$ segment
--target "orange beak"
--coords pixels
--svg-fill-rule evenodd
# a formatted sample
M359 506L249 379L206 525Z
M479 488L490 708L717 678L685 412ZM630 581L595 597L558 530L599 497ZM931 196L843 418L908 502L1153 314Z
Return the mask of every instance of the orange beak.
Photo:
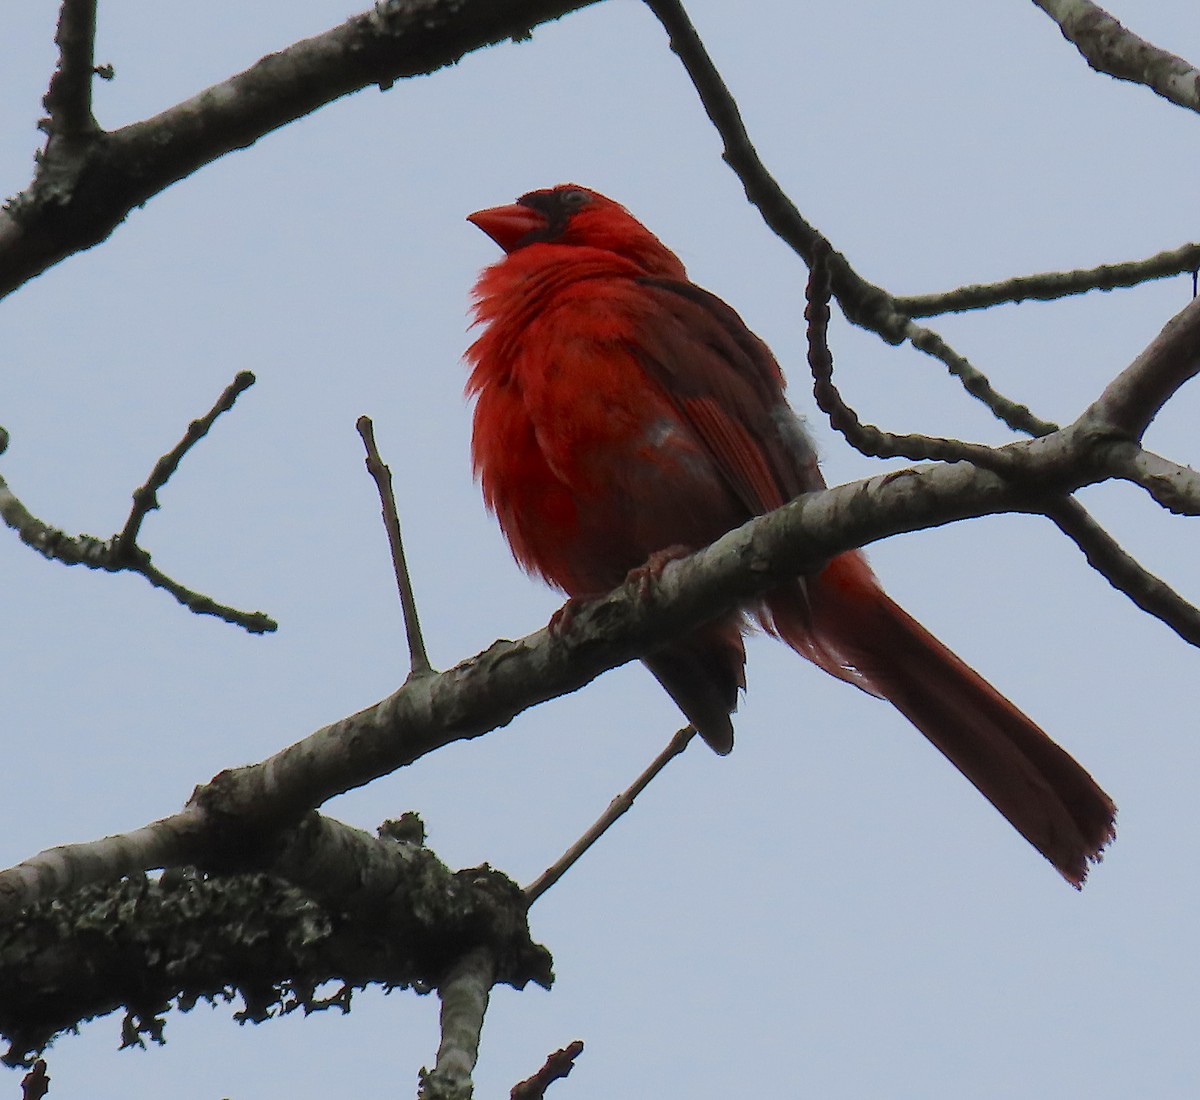
M536 210L520 204L512 204L477 211L467 216L467 220L483 231L506 252L512 252L529 233L546 228L546 218Z

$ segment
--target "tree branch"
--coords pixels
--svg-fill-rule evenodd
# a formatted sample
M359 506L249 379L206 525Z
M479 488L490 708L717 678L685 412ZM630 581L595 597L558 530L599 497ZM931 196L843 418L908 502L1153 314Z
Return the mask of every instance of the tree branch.
M365 415L358 418L357 428L366 450L366 466L376 485L393 564L394 573L402 609L410 658L410 677L427 675L432 672L421 629L415 597L407 565L392 485L390 468L382 461L377 448L371 419Z
M434 1071L422 1073L418 1100L471 1100L473 1092L471 1076L478 1058L478 1049L484 1019L494 978L494 965L487 951L481 949L468 953L456 962L439 988L441 1037Z
M251 372L241 372L225 390L210 411L191 424L180 442L158 460L146 482L133 493L133 506L122 531L107 541L83 534L73 537L41 521L12 492L0 476L0 515L25 543L50 560L111 572L132 572L142 575L154 586L169 592L178 602L194 613L215 616L255 634L277 630L277 623L262 611L245 612L220 603L175 581L152 564L151 555L136 544L141 524L148 512L158 508L157 491L165 485L189 450L205 436L218 416L232 407L238 395L255 382ZM0 443L7 443L7 433L0 429Z
M381 0L373 9L335 28L263 58L248 69L147 120L96 136L83 155L61 156L54 141L47 143L34 182L0 211L0 298L67 256L104 241L135 207L207 164L336 99L373 84L385 89L401 78L429 73L455 62L470 51L511 38L527 37L532 27L588 5L596 0Z
M807 303L804 316L807 322L808 361L814 382L813 391L817 405L827 416L832 427L844 436L851 445L865 455L882 458L903 457L913 460L969 461L1000 473L1012 467L1010 452L957 440L912 433L900 435L884 431L873 425L863 424L855 411L845 402L833 379L833 356L828 344L830 285L828 264L829 246L820 241L815 251L806 291Z
M1141 260L1102 265L1093 268L1025 275L990 284L974 284L935 294L898 296L894 300L896 309L911 318L989 308L998 305L1034 300L1049 301L1093 291L1133 287L1149 281L1195 271L1200 267L1200 243L1189 243L1174 249L1163 251Z
M1200 372L1200 298L1194 298L1183 310L1170 320L1143 352L1108 385L1100 396L1084 413L1079 421L1139 440L1153 419L1180 386Z
M1118 79L1144 85L1168 101L1192 111L1200 111L1200 72L1186 60L1156 46L1130 31L1104 9L1088 0L1034 0L1035 4L1057 23L1064 38L1073 44L1093 69Z
M63 0L55 38L59 51L59 61L43 103L50 116L41 124L51 139L69 143L92 137L98 128L92 113L92 83L94 76L94 48L97 0Z
M1159 578L1144 568L1105 532L1076 500L1067 498L1046 508L1046 514L1083 552L1089 565L1107 579L1112 586L1129 597L1136 606L1166 624L1185 641L1195 646L1200 646L1200 609L1187 602Z
M576 1039L566 1047L553 1052L536 1074L514 1086L510 1093L510 1100L543 1100L547 1088L554 1081L569 1076L575 1065L575 1061L583 1051L585 1043Z
M558 881L614 823L630 809L638 796L671 760L683 752L695 735L695 728L688 726L676 732L663 750L629 788L614 798L599 819L552 865L521 892L530 906Z
M826 238L805 219L762 162L746 130L736 102L711 59L679 0L644 0L668 33L671 49L678 55L724 145L723 158L738 177L750 202L758 209L768 227L811 267L816 250ZM1045 434L1054 427L1032 415L1028 409L998 394L982 373L931 330L918 326L900 311L892 294L861 277L842 254L831 248L828 261L832 289L847 319L894 345L909 339L917 348L942 360L970 394L983 402L1010 427L1036 435Z

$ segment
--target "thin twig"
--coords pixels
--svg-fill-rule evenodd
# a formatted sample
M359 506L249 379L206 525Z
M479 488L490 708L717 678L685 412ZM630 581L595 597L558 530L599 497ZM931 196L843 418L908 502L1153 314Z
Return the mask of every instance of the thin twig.
M510 1093L510 1100L543 1100L547 1088L553 1081L568 1077L575 1065L575 1061L584 1050L584 1043L580 1040L575 1040L566 1047L559 1049L548 1056L543 1066L531 1077L515 1085Z
M136 544L141 524L148 512L158 507L157 494L176 470L182 458L208 431L216 417L231 407L238 395L255 382L252 373L242 372L226 389L208 414L191 424L180 443L156 463L146 483L133 493L133 507L121 533L107 540L84 534L71 536L35 517L0 476L0 517L24 542L49 560L111 572L132 572L142 575L155 587L161 588L194 613L213 616L257 634L276 631L278 624L263 611L246 612L220 603L175 581L152 564L150 554ZM7 443L7 433L0 427L0 442Z
M410 656L410 678L429 674L433 671L427 653L420 625L416 602L406 560L392 485L390 468L382 461L377 448L371 419L364 415L359 417L356 426L366 450L366 466L376 485L392 558L396 582L403 614Z
M1020 276L988 284L973 284L939 293L896 297L894 302L896 309L911 318L924 317L989 308L998 305L1034 300L1049 301L1093 291L1133 287L1149 281L1195 271L1200 265L1200 243L1189 243L1174 249L1163 251L1141 260L1101 265L1093 268L1040 273Z
M628 789L614 798L604 813L563 855L533 882L523 888L523 893L530 906L562 877L571 866L630 808L637 797L674 757L681 754L695 735L695 729L689 726L677 731L664 749Z
M1015 401L998 392L985 374L947 344L939 333L910 321L905 324L905 334L915 348L941 361L953 376L958 379L966 391L982 403L999 419L1013 430L1039 437L1053 433L1059 426L1053 422L1039 418L1026 406Z
M1200 609L1188 602L1163 581L1143 567L1103 530L1076 499L1067 497L1044 512L1083 552L1089 564L1115 588L1129 597L1136 606L1164 623L1190 644L1200 647Z
M113 543L113 555L116 562L121 563L124 556L137 554L137 540L141 524L150 511L158 509L157 491L162 488L176 471L183 458L208 432L218 417L232 408L238 397L257 381L251 371L240 371L225 389L211 409L199 419L192 421L180 442L157 461L146 482L133 492L133 505L124 527Z

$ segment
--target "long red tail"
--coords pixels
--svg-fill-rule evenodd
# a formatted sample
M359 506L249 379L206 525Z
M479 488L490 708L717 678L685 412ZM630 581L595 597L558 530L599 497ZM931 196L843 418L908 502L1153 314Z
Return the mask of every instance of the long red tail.
M1021 711L884 594L861 554L851 553L835 558L818 577L807 579L807 601L800 601L798 591L774 593L768 600L768 625L797 651L837 675L889 700L954 764L1009 822L1077 888L1114 834L1115 805L1082 766Z

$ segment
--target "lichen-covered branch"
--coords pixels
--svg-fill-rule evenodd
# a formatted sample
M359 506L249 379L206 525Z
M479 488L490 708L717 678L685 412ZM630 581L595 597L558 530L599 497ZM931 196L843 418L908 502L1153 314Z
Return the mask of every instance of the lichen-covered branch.
M471 1075L477 1062L480 1037L495 973L494 963L487 949L479 949L468 953L455 962L439 986L441 1036L435 1068L421 1074L419 1100L471 1100L473 1089Z
M380 839L378 861L393 860L396 897L385 906L360 906L329 893L316 897L276 877L257 874L210 877L184 868L152 881L141 875L76 892L50 905L37 906L0 925L0 1034L9 1040L8 1065L25 1062L57 1034L98 1016L124 1009L123 1045L161 1039L165 1013L172 1004L185 1010L202 1000L242 1000L239 1019L256 1021L297 1010L348 1006L352 990L368 984L428 988L442 982L461 956L480 951L503 961L492 968L492 979L521 987L531 980L547 986L551 980L549 955L529 939L523 900L514 883L487 869L452 873L425 849ZM319 998L318 990L329 981L341 982L341 993Z

